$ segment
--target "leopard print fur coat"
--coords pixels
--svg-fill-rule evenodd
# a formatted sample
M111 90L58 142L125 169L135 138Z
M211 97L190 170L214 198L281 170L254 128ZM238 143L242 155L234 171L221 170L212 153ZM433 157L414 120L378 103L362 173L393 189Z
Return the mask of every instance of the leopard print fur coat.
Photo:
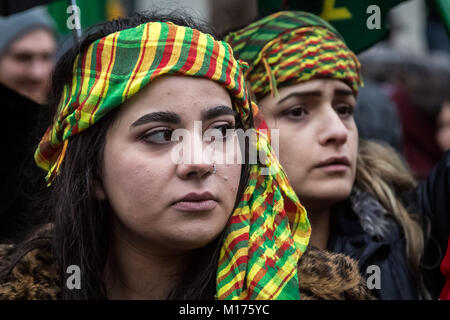
M48 225L33 234L24 246L20 246L8 245L0 245L0 299L44 300L57 299L60 291L59 282L52 254L50 233L52 225ZM354 299L373 299L369 292L354 260L342 254L333 253L315 248L311 246L301 258L298 269L299 273L301 299L306 300L313 300L324 299L331 300Z

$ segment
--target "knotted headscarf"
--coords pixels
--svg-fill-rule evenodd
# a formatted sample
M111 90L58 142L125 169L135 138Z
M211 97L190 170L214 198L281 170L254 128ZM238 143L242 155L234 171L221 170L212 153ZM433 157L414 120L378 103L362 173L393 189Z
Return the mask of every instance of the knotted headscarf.
M224 38L232 47L237 56L248 63L249 67L245 75L253 92L258 100L270 93L276 97L278 87L291 85L318 78L329 78L342 80L348 84L356 94L362 83L360 72L360 64L356 56L346 45L343 39L331 25L317 16L306 12L296 11L281 11L268 16L253 23L235 32L229 34Z
M232 98L234 106L246 128L252 127L250 113L258 108L249 101L241 63L235 59L229 45L197 30L167 22L149 22L136 27L113 33L92 43L85 52L81 53L74 62L72 83L65 87L58 114L53 124L48 128L35 153L35 159L38 165L48 171L47 181L51 183L58 173L70 138L93 125L114 108L118 107L157 77L166 74L200 77L215 81L225 88ZM297 271L297 264L308 243L310 232L310 225L304 210L273 153L264 133L259 133L256 145L250 146L262 151L266 157L265 166L259 163L251 165L249 181L237 208L233 213L227 226L218 268L216 299L299 299L299 285ZM263 174L263 169L268 169L268 174Z

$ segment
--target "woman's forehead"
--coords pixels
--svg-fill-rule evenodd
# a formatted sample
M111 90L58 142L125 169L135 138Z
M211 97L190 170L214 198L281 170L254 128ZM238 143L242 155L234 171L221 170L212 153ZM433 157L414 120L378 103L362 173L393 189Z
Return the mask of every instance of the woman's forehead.
M191 77L179 76L166 76L157 79L144 88L125 103L125 107L121 111L122 114L131 113L138 113L156 111L168 111L183 115L189 115L199 113L203 110L209 107L224 106L232 108L232 103L230 95L225 89L215 82L211 80Z
M163 76L156 79L137 93L135 100L150 100L153 102L164 99L166 100L183 98L184 100L179 101L180 104L211 99L231 100L230 96L226 89L213 80L187 76Z
M332 89L347 90L351 91L351 87L342 80L336 79L313 79L288 86L280 88L279 91L281 97L284 94L288 94L292 92L299 91L324 91L328 89Z

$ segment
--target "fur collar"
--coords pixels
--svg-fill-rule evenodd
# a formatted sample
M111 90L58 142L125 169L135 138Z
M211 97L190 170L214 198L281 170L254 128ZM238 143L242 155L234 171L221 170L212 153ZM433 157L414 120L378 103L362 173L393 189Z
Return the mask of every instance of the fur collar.
M356 261L346 255L329 251L323 250L310 246L303 255L299 263L298 272L300 287L301 300L370 300L375 298L369 292L365 282L360 274Z
M57 295L59 291L57 274L52 255L50 238L48 235L51 229L51 225L46 225L31 236L29 240L20 245L0 245L0 299L19 300L47 300L56 299Z
M371 236L375 236L383 239L388 237L390 232L395 224L395 222L388 212L374 196L367 192L354 187L349 198L352 209L357 216L364 231Z
M57 299L59 291L59 281L53 259L50 238L46 237L50 229L48 228L37 233L33 243L22 246L5 245L0 245L0 299L23 299L27 300L44 299ZM303 255L299 263L299 278L301 298L305 300L328 299L332 300L339 299L372 299L366 287L365 282L360 275L355 261L344 255L310 247Z

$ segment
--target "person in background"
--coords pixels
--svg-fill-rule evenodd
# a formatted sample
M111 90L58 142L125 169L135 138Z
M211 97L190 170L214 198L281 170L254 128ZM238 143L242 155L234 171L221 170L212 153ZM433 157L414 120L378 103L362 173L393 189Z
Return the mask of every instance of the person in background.
M436 140L436 118L444 102L450 99L450 55L442 52L437 52L430 54L415 54L382 46L371 49L359 55L362 66L362 73L365 80L369 79L379 85L386 93L394 104L401 124L402 155L407 162L412 173L416 179L422 180L428 177L432 169L442 157L443 153Z
M436 139L441 150L444 151L450 150L450 99L443 104L443 105L439 113L437 120Z
M446 278L446 282L442 291L439 298L441 300L450 300L450 236L449 239L446 253L442 262L441 261L440 269L442 273L445 277Z
M445 52L450 55L450 38L443 21L443 16L438 7L437 1L431 0L426 0L427 13L426 30L426 35L428 47L431 51L438 51Z
M437 142L442 151L446 151L450 150L450 100L444 103L440 112L437 119L437 123L436 138ZM440 295L439 300L450 300L450 236L449 238L446 253L441 263L440 268L441 272L446 279L446 283Z
M0 160L0 243L21 241L20 236L40 222L42 217L38 214L36 208L39 204L41 197L43 172L36 167L33 157L33 152L47 125L48 111L46 107L39 104L0 83L0 92L2 112L2 117L6 120L0 128L0 147L4 152Z
M0 28L2 35L0 38L0 82L10 88L40 104L45 104L50 86L50 78L54 63L54 57L57 47L56 35L55 35L53 22L47 13L45 7L37 7L26 11L6 17L0 17Z
M365 139L375 140L379 142L386 143L392 147L401 154L403 150L402 141L402 124L398 113L394 104L389 97L375 82L369 80L365 80L364 87L362 87L358 93L358 97L354 115L360 138Z
M36 209L42 196L40 186L43 172L36 170L33 159L33 151L48 124L49 112L46 102L54 60L56 44L53 22L42 6L6 17L0 17L0 93L2 108L2 118L7 119L0 129L0 148L5 151L0 161L0 242L12 242L21 241L20 236L41 221Z

